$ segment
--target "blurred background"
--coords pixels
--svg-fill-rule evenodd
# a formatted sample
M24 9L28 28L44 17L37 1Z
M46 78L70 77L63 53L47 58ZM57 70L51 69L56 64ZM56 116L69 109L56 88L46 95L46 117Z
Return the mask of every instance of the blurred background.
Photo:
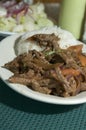
M85 18L86 18L85 10L86 0L74 0L70 1L70 0L14 0L9 2L9 1L10 0L1 0L0 3L4 3L2 4L0 4L1 5L0 14L0 31L4 31L15 32L13 33L18 32L16 33L30 31L36 29L43 28L41 27L56 25L62 28L63 29L70 31L75 37L77 39L82 39L83 35L84 36L85 42L86 40L86 22ZM16 3L14 2L16 1L17 5L15 4L12 6L12 2ZM4 8L2 8L2 5L5 6ZM9 8L6 7L7 5ZM22 2L21 3L21 4L18 3ZM8 2L10 4L8 5ZM28 4L25 4L26 2ZM16 7L18 6L19 8ZM24 1L25 3L23 3ZM25 16L24 14L25 12ZM4 2L1 2L2 1Z
M46 3L44 2L48 3L61 2L61 0L34 0L34 2L38 2L38 1L43 2Z

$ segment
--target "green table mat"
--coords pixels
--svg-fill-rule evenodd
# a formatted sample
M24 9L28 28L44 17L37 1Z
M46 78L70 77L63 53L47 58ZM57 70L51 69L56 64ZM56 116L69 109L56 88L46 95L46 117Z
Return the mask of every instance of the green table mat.
M11 89L4 83L0 80L0 130L86 130L86 104L76 105L55 105L44 103L27 98L19 94Z

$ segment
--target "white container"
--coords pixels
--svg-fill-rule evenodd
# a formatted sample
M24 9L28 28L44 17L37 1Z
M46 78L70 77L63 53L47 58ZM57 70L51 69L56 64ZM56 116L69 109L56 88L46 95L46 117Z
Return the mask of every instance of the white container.
M60 13L59 22L59 26L62 27L62 28L67 30L71 32L76 38L77 39L79 39L81 35L83 21L84 19L85 8L86 0L62 0L61 8Z

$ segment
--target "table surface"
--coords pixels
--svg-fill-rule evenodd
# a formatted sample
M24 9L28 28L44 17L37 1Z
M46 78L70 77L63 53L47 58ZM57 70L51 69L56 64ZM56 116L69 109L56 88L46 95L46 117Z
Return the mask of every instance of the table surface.
M44 103L27 98L21 95L14 91L10 88L1 80L0 81L0 130L86 130L86 104L76 105L55 105ZM0 39L3 39L5 37L0 37Z

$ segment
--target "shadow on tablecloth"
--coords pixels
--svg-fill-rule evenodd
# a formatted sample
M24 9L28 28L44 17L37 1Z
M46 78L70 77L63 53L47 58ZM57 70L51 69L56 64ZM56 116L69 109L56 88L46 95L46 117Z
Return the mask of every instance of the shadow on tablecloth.
M33 100L29 98L23 96L14 91L10 88L0 79L0 103L4 103L3 104L13 108L16 109L20 110L21 111L33 113L40 114L53 114L57 113L57 114L66 112L70 111L74 109L76 109L81 105L57 105L45 103Z

